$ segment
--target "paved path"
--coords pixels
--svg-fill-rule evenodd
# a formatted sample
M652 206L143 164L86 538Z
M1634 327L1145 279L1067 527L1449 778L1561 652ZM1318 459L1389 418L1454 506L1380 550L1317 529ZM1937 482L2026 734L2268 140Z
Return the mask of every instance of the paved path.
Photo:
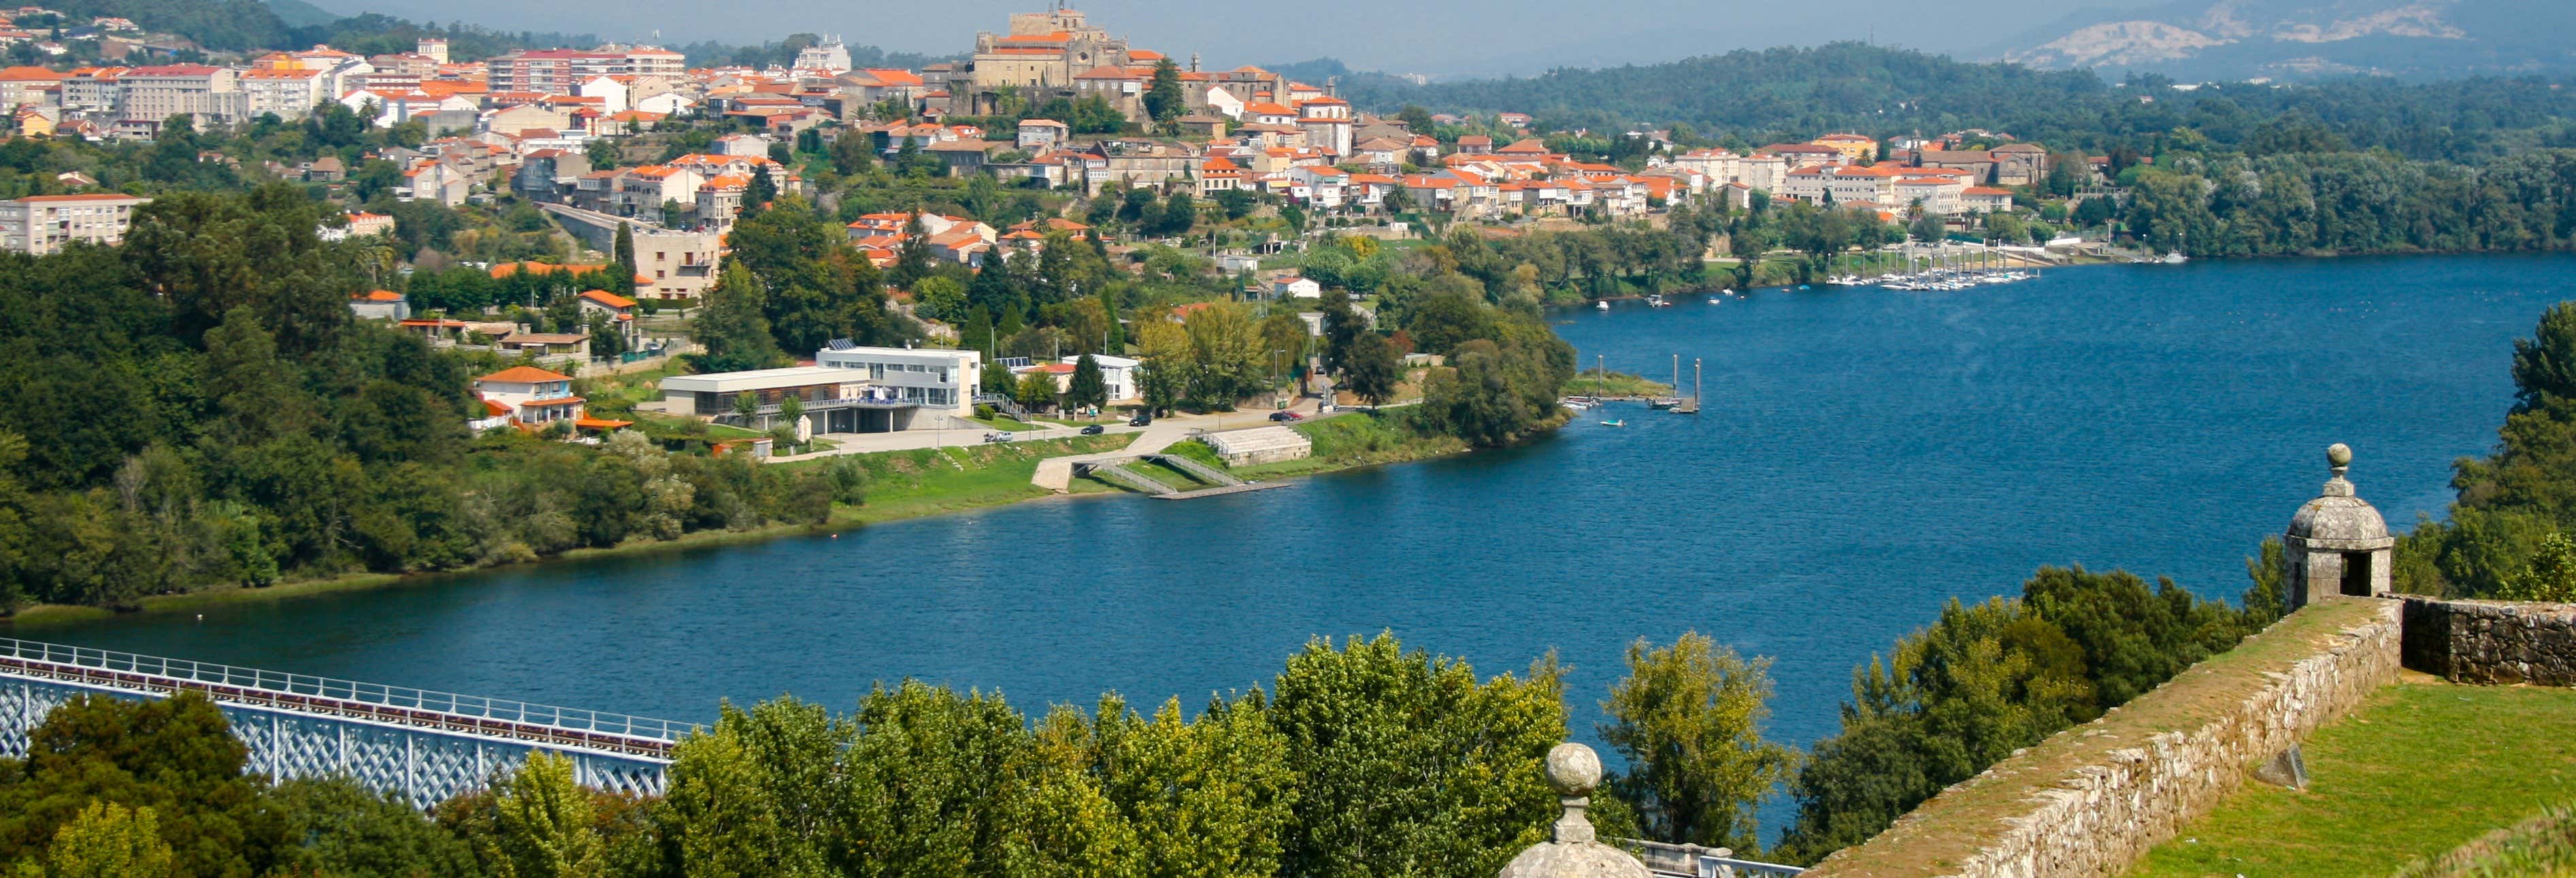
M1055 457L1040 460L1031 483L1057 493L1069 492L1075 464L1132 458L1146 454L1158 453L1185 438L1206 418L1163 418L1144 428L1122 428L1122 432L1137 432L1136 439L1120 451Z

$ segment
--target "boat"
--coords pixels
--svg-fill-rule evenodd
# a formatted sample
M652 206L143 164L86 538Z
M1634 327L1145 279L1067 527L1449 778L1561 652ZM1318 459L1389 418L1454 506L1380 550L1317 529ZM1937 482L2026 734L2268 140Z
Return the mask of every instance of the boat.
M1605 300L1596 302L1596 310L1609 310L1611 306L1609 302Z
M1713 295L1707 301L1708 304L1713 305L1721 305L1722 299Z
M1671 303L1661 294L1649 294L1644 301L1651 307L1668 307Z
M2186 262L2188 257L2180 251L2175 251L2168 254L2161 259L2161 263L2171 265L2182 264Z
M1624 427L1624 419L1619 420L1603 421L1598 422L1601 426L1614 427Z

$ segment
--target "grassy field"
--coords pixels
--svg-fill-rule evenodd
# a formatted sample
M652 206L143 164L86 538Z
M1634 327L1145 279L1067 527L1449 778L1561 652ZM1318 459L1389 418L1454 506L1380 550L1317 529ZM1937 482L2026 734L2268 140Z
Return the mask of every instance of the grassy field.
M1357 467L1408 461L1466 452L1469 446L1455 437L1418 435L1403 422L1409 413L1404 409L1389 409L1382 413L1356 412L1296 423L1291 427L1314 442L1312 454L1304 459L1232 469L1235 475L1250 480L1303 475Z
M835 524L879 522L1002 504L1051 494L1030 482L1040 458L1110 451L1125 447L1134 437L1123 435L1102 435L1053 440L987 444L939 449L920 449L848 456L866 468L869 478L865 505L835 510ZM802 462L788 465L813 465L817 462Z
M1604 376L1598 373L1584 372L1567 381L1559 394L1563 396L1665 396L1673 393L1672 385L1631 374L1611 372Z
M2351 717L2320 731L2303 748L2312 784L2304 793L2251 782L2175 839L2155 848L2133 876L2385 876L2416 859L2436 856L2541 812L2544 807L2576 800L2576 690L2456 685L2411 675L2407 682L2384 688Z

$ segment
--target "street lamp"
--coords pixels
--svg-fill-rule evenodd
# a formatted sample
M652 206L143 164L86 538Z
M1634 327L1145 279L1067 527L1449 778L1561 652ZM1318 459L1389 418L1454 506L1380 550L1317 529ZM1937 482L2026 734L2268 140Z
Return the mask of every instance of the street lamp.
M1270 382L1273 395L1274 408L1278 408L1281 380L1280 357L1285 351L1281 349L1271 349L1269 353L1272 365Z

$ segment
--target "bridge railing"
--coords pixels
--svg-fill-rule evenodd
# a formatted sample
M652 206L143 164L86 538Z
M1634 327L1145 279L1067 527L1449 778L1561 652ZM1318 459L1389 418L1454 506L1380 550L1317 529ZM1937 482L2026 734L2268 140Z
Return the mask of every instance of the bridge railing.
M644 717L354 681L0 637L0 665L10 670L49 672L122 688L199 689L221 700L244 701L280 707L528 739L643 753L662 753L692 727L688 724Z

